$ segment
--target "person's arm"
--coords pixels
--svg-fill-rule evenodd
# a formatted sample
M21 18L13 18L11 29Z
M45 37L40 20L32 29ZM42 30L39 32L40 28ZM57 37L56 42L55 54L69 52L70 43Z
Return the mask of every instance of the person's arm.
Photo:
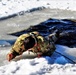
M9 53L7 55L7 60L9 61L13 59L17 56L22 54L25 50L23 43L24 45L23 41L24 42L25 35L26 34L22 35L19 37L17 39Z
M10 61L16 57L17 56L21 54L17 53L14 49L13 51L13 47L7 55L7 60Z
M7 60L10 61L15 58L15 57L20 55L24 52L21 47L19 48L18 46L14 44L14 45L10 51L7 55Z

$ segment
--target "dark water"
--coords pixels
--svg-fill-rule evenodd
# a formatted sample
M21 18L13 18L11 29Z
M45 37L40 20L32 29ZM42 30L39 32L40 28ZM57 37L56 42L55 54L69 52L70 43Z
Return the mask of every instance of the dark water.
M0 47L7 47L13 45L16 40L0 40Z
M59 40L55 43L59 44L64 45L71 47L76 47L76 22L71 20L63 19L58 20L60 19L49 19L41 23L36 25L37 26L31 26L26 30L25 30L15 33L10 34L8 35L19 36L22 34L24 34L32 31L36 31L41 32L39 33L45 37L46 36L47 36L52 33L56 30L59 30L60 34L63 34L63 37L59 38ZM10 45L14 44L15 40L0 40L0 45L5 45L3 44L7 45L9 42Z

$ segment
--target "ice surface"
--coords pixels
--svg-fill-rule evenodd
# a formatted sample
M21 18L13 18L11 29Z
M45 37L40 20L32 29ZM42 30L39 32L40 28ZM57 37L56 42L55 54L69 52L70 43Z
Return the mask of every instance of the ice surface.
M0 63L0 65L4 65L5 66L1 66L0 69L0 75L23 75L21 74L28 75L76 75L76 64L71 64L67 62L69 62L65 57L58 55L54 53L52 57L45 57L30 59L25 59L25 58L18 61L14 61L8 62L6 59L6 55L10 49L10 46L9 48L7 47L3 47L5 48L0 48L0 61L3 61L1 62ZM32 9L40 7L42 8L44 6L45 8L49 8L62 9L67 10L76 11L76 1L74 0L66 0L68 1L64 0L44 0L46 1L42 0L32 0L34 1L28 0L1 0L0 3L0 18L3 17L5 17L19 12L24 11L30 11L30 9ZM65 46L57 45L56 48L57 46L57 51L62 52L66 55L73 59L74 60L76 60L76 54L75 56L76 50L75 52L76 48L70 48ZM8 44L9 46L9 43L4 41L3 40L3 44Z

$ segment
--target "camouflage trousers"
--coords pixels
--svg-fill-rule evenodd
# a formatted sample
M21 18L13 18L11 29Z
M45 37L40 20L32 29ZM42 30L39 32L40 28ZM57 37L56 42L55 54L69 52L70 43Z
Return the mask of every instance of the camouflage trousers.
M41 55L46 56L51 56L54 52L56 48L55 45L56 41L58 41L59 37L59 33L53 33L51 34L45 38L48 39L50 43L50 46L52 46L51 49L50 49L46 52Z

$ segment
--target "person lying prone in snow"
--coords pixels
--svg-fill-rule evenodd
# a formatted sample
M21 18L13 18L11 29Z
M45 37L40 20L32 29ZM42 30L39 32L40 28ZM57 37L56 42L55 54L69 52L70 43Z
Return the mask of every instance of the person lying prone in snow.
M10 61L15 58L15 57L20 55L24 52L27 51L27 50L37 54L38 57L45 56L51 56L55 50L56 48L55 49L55 44L54 44L57 40L59 36L58 30L56 33L54 33L49 35L48 38L50 39L44 38L39 32L33 31L35 32L26 33L28 34L23 34L17 38L16 42L15 43L10 51L7 55L7 60Z

